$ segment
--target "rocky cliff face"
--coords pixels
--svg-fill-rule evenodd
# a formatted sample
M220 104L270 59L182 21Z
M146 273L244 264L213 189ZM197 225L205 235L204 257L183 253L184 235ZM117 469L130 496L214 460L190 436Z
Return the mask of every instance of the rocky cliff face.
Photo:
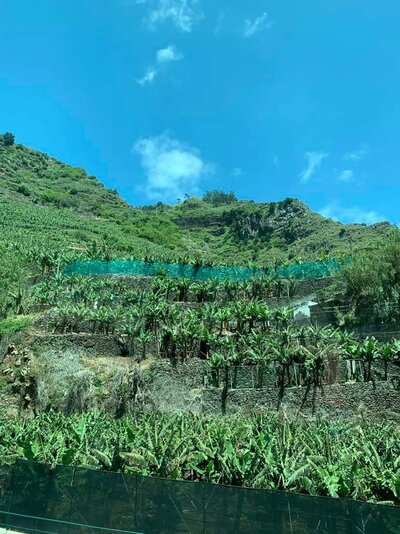
M240 239L269 238L277 231L288 228L293 219L299 219L310 213L309 208L299 201L294 199L287 199L281 202L255 205L252 210L240 207L233 209L227 213L225 219L227 224L230 226L232 233Z

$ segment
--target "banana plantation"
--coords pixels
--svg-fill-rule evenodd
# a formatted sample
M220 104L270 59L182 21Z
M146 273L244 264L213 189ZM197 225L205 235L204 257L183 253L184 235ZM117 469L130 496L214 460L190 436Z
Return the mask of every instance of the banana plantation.
M206 418L202 416L149 414L138 415L134 418L113 419L97 413L68 416L51 413L38 415L34 420L2 421L0 429L0 456L3 463L11 463L20 458L52 465L73 465L190 481L206 481L220 484L270 489L389 503L400 503L400 450L399 429L397 424L388 422L329 420L311 422L270 414L255 416L228 418Z
M262 372L272 368L272 387L281 389L301 386L323 388L336 365L350 362L350 380L374 384L378 381L399 388L400 340L381 342L373 337L361 338L339 327L296 324L291 303L296 293L298 281L266 274L248 281L174 279L161 272L153 278L65 276L62 266L78 255L70 250L62 256L52 250L15 244L6 249L24 256L29 266L30 284L15 289L7 302L7 319L0 321L0 335L7 339L42 336L61 340L65 337L85 335L117 340L121 348L121 360L128 361L123 388L137 390L141 377L134 377L136 367L159 361L184 362L201 361L207 366L210 379L204 387L212 387L223 392L232 387L232 374L241 367L254 368L259 379L253 387L263 387ZM19 458L50 464L74 465L159 477L350 498L399 504L399 426L391 415L385 420L377 416L365 417L364 412L351 418L309 418L270 412L212 417L193 413L167 414L154 404L153 410L129 412L120 406L113 417L98 411L89 411L83 402L68 398L69 407L66 411L51 403L35 404L35 396L40 395L38 376L29 375L29 356L23 356L28 363L16 370L4 369L6 376L18 374L27 383L18 418L12 420L3 415L0 430L0 456L3 463L12 463ZM35 358L41 365L46 381L51 370L47 354L36 351ZM58 370L53 378L63 390L65 381ZM134 393L125 391L125 399ZM94 246L93 255L100 252Z
M187 279L174 279L163 276L155 277L146 289L135 287L135 281L124 278L106 278L67 277L55 274L34 286L25 313L45 313L48 328L60 333L85 332L116 336L125 344L127 354L138 361L151 357L162 358L175 358L184 361L192 357L207 360L213 369L225 369L246 365L266 366L272 364L279 367L277 383L291 385L291 368L295 365L300 366L308 382L320 385L329 361L350 360L360 362L362 369L361 380L370 382L379 370L379 379L388 380L388 366L400 362L400 341L381 343L372 337L360 340L347 331L329 326L297 326L293 319L293 310L286 305L295 289L296 281L270 278L262 278L247 282L210 280L201 282L194 282Z

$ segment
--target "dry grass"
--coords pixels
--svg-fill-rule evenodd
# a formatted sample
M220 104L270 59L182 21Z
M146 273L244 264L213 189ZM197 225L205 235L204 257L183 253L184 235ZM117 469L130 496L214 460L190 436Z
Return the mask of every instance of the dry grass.
M95 376L91 371L82 365L80 354L72 351L46 351L36 358L33 364L32 372L36 379L37 386L35 404L39 410L45 410L50 408L69 414L95 408L96 406L94 391L94 384Z

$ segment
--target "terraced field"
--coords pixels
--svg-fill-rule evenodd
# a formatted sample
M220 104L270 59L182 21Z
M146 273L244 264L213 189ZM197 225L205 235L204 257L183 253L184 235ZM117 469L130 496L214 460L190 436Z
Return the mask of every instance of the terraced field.
M395 339L385 342L354 336L348 326L359 324L367 312L382 322L395 315L398 304L398 236L370 256L370 260L354 258L354 267L323 289L328 298L346 299L346 314L338 304L334 324L326 326L294 320L293 305L303 282L275 275L283 261L300 262L297 253L314 260L331 252L348 253L355 237L359 239L354 249L369 249L394 230L387 225L344 227L310 212L307 207L295 200L259 205L222 196L223 204L212 202L213 194L201 199L188 199L176 208L162 205L133 209L80 169L73 169L32 150L17 146L0 150L0 435L1 462L11 464L20 458L53 464L76 465L185 480L202 481L395 503L399 503L399 427L395 412L398 405L400 343ZM244 281L171 278L161 271L154 277L97 277L65 276L64 266L75 259L99 259L126 258L173 261L196 267L234 263L261 268L264 275Z

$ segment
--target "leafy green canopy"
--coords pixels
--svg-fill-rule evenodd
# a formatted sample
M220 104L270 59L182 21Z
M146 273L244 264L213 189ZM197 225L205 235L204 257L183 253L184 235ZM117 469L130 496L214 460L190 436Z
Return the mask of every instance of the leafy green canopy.
M272 415L246 417L208 418L192 415L143 414L134 417L116 419L93 413L66 417L55 413L41 414L34 419L2 420L0 427L0 458L2 463L11 463L20 458L51 464L77 465L166 478L203 481L249 487L292 491L317 495L399 503L400 489L399 459L400 455L399 426L392 422L369 423L336 419L308 422Z
M398 232L396 231L376 249L367 254L363 254L356 258L352 264L347 265L344 271L344 278L347 285L347 295L350 301L351 309L347 317L349 323L391 323L400 321L400 237Z
M0 135L0 143L4 145L2 146L8 147L14 145L15 137L12 133L8 132L4 133L5 134Z
M214 190L208 191L202 196L204 201L213 205L216 206L233 203L237 201L237 198L234 192L227 193L221 190Z

